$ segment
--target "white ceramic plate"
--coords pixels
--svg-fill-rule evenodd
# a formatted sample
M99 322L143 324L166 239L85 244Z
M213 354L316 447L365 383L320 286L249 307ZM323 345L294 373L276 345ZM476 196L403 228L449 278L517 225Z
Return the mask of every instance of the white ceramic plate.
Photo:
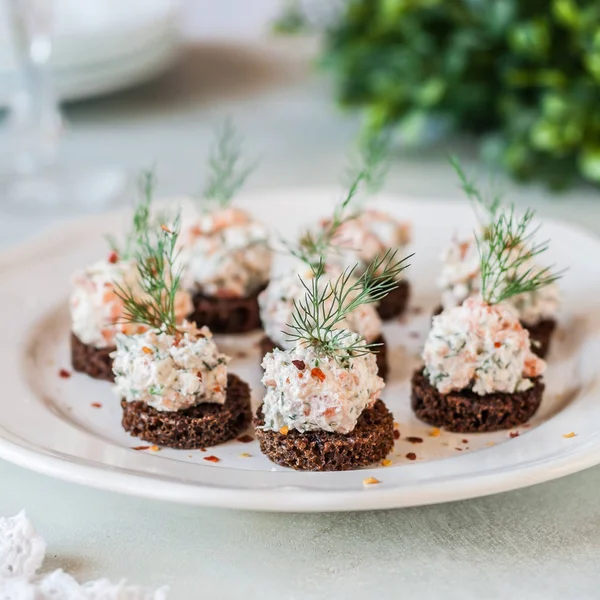
M60 100L75 100L108 93L138 84L160 73L173 62L180 50L180 36L178 18L178 4L173 0L136 0L125 2L121 0L106 0L102 3L87 2L83 3L78 0L59 0L56 10L56 31L54 47L49 66L55 90ZM0 106L8 105L14 90L14 57L5 13L0 2Z
M4 321L0 345L0 456L28 468L82 484L142 496L192 504L277 511L359 510L420 505L473 497L513 489L563 476L600 462L600 386L597 363L600 347L600 243L584 232L559 223L546 223L543 231L552 241L549 260L570 267L562 282L564 307L549 361L547 391L538 414L514 436L515 431L490 434L429 436L431 428L415 419L409 407L409 377L419 362L418 353L428 327L430 310L438 303L435 287L439 252L455 229L467 233L475 225L467 204L381 199L376 203L385 210L414 222L415 256L408 275L414 291L411 310L406 318L386 325L385 332L391 350L392 372L383 398L393 412L401 433L388 466L341 473L300 473L275 466L260 454L257 443L236 441L203 451L140 451L132 448L146 444L125 434L120 427L120 407L108 384L77 375L61 379L59 369L70 369L68 350L69 320L66 305L71 272L107 253L102 234L121 230L123 214L85 220L68 226L39 241L5 254L0 260L1 295L0 306ZM336 192L291 190L245 198L244 203L282 235L291 236L302 225L328 214L337 196ZM255 405L261 397L259 358L255 345L258 335L218 338L223 350L235 356L230 368L252 384ZM363 479L376 477L381 483L365 488ZM216 463L204 460L210 454L221 459ZM407 437L421 437L422 443L411 443ZM407 453L416 453L416 460L408 460Z

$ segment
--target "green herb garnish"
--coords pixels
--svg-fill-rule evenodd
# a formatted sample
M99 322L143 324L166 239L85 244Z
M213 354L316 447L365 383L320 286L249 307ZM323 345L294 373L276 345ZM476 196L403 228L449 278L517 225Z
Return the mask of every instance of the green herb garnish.
M141 239L146 236L151 225L151 206L156 180L153 170L146 170L141 172L138 181L139 196L135 206L132 222L129 231L126 232L124 243L122 247L113 236L105 236L111 248L118 256L121 260L127 260L132 258Z
M209 154L208 163L209 177L203 192L203 198L209 205L224 208L230 204L234 196L242 186L250 174L256 168L256 161L248 165L244 165L242 159L242 139L238 134L231 120L227 119L222 126L216 133L216 141Z
M152 329L161 330L176 336L177 330L175 307L176 295L180 285L181 269L176 267L177 255L176 245L180 228L180 218L178 214L171 226L162 223L159 227L145 230L140 238L137 251L135 256L139 278L139 284L142 291L142 299L137 297L129 287L116 286L116 294L123 301L124 309L123 322L145 325Z
M311 266L313 278L308 284L300 278L306 293L303 300L295 301L291 324L286 325L290 330L288 339L292 342L303 342L312 346L324 356L331 357L342 363L349 358L363 355L372 351L378 344L367 344L363 339L348 340L355 334L346 330L335 328L347 315L361 305L377 302L398 286L397 280L400 273L409 266L406 262L410 256L400 260L396 259L397 251L388 251L383 256L375 258L358 278L353 277L358 265L344 270L335 280L327 281L323 287L319 284L326 271L325 260L322 255L317 264Z

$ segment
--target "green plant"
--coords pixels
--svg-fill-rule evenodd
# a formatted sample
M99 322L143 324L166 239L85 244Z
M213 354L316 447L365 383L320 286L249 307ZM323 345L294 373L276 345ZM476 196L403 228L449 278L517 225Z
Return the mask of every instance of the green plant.
M388 124L419 137L429 123L481 136L484 155L500 163L516 178L522 180L541 178L553 187L564 187L578 174L589 182L600 183L600 2L594 0L361 0L348 0L341 17L327 29L324 62L332 71L336 81L338 98L344 105L365 108L367 129L376 130Z

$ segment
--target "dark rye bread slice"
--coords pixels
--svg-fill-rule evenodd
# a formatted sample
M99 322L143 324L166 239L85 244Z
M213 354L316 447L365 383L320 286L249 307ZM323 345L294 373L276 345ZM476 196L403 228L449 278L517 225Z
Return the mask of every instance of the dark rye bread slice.
M522 324L529 332L531 343L531 348L534 353L541 358L545 358L549 352L551 339L558 323L553 319L544 319L534 325Z
M422 370L418 370L413 374L411 400L412 408L418 418L429 424L452 432L467 433L490 432L517 427L528 421L537 410L541 402L545 386L540 377L533 380L534 385L527 390L513 394L497 393L481 396L470 390L442 394L432 386Z
M375 353L378 370L378 375L386 381L389 369L387 354L387 343L382 334L373 343L382 344L377 347ZM261 353L261 357L263 357L268 353L273 351L277 347L273 341L268 336L264 336L259 342L259 346Z
M214 403L205 403L180 411L158 411L141 401L130 402L120 400L123 411L122 424L123 428L132 435L152 444L179 449L198 449L216 445L235 438L248 426L252 419L249 385L235 375L228 374L226 401L223 405Z
M521 325L528 330L530 336L532 352L541 358L545 358L549 351L552 336L557 324L556 319L544 319L534 325L529 325L521 321ZM440 315L443 310L442 306L438 306L434 311L432 316Z
M410 285L407 281L403 280L399 282L398 287L394 289L381 299L377 306L377 311L381 319L385 321L401 315L405 310L407 306L410 293Z
M344 434L321 431L314 431L303 433L290 429L287 434L260 429L265 424L261 406L258 410L254 422L256 435L262 452L272 461L280 465L297 470L314 471L340 471L356 469L373 464L382 460L391 452L394 442L393 417L382 400L377 400L373 407L365 409L359 418L356 426L352 432Z
M223 334L245 333L260 328L261 324L259 311L258 296L266 286L266 284L249 296L242 298L223 298L204 295L200 290L192 295L193 311L189 318L199 327L206 326L214 333Z
M73 368L75 371L84 373L95 379L110 381L114 381L114 375L112 369L112 360L109 355L115 351L116 347L101 348L97 348L91 345L84 344L74 333L71 333L71 360Z

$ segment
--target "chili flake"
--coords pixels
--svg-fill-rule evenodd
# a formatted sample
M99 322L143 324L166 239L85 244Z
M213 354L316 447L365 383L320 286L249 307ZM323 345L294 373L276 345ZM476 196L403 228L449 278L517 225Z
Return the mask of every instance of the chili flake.
M438 428L434 428L430 431L429 436L432 437L439 437L441 433L441 430Z
M510 438L515 438L519 436L519 432L517 431L513 432L510 432L509 434Z
M292 363L298 370L303 371L306 367L306 365L304 361L300 360L293 360Z
M102 406L102 404L98 402L94 402L90 405L94 408L101 408Z
M209 455L211 456L204 457L204 460L215 463L220 462L220 459L217 457L213 455Z
M108 258L108 262L112 264L113 264L117 263L119 258L117 253L116 251L112 251L109 255Z
M422 443L423 441L423 439L419 437L410 436L403 438L407 441L414 444Z
M167 233L171 234L172 232L165 224L161 224L161 229Z
M160 447L156 445L153 445L148 449L152 452L158 452L162 449Z
M144 451L149 449L150 447L151 446L143 445L141 446L131 447L131 449L138 451Z
M416 460L417 457L415 453L411 452L409 453L407 453L406 456L407 459L412 461Z
M152 354L152 350L148 347L143 345L142 350L145 354Z
M287 435L289 431L289 427L288 426L284 426L280 428L279 433L283 435Z
M400 431L396 429L395 429L393 433L394 439L396 440L400 438L401 436Z
M60 369L59 372L59 377L66 379L71 377L72 375L72 373L65 369Z
M323 372L320 368L316 367L311 370L311 376L317 379L321 382L323 382L326 378L325 374Z
M374 477L368 477L363 480L363 484L366 486L375 485L381 483L380 480L379 480Z

